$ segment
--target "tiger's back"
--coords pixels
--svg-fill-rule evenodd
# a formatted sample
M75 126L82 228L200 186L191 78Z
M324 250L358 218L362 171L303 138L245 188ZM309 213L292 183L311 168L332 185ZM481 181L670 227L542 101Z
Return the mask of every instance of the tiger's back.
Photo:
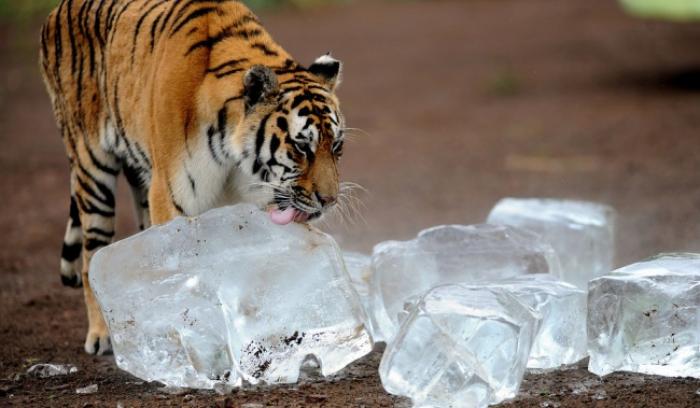
M94 251L110 243L114 235L116 177L123 172L132 189L140 229L182 215L195 215L215 206L240 201L291 208L308 218L332 205L338 192L336 162L342 142L342 119L334 92L341 64L326 55L304 69L270 37L254 14L236 0L63 0L48 18L41 32L41 67L70 163L71 209L63 245L61 272L64 285L84 287L90 327L84 348L91 353L101 353L109 348L107 331L87 281L89 259ZM82 271L78 269L82 253Z

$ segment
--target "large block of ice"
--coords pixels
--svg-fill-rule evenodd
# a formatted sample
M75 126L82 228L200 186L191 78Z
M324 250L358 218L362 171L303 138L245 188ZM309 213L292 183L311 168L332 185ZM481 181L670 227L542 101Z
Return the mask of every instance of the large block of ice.
M534 275L525 275L497 282L487 283L488 287L499 288L514 296L522 303L533 309L543 317L529 357L527 368L554 368L567 364L572 364L586 357L587 353L587 341L586 324L587 302L586 292L570 284L560 281L550 274L538 274Z
M569 200L504 198L493 208L487 219L488 223L514 226L532 231L540 235L555 248L561 263L560 279L573 284L582 289L587 290L588 281L611 271L614 259L614 233L615 213L611 207L597 203Z
M412 297L419 296L432 287L448 283L469 283L494 280L527 274L546 273L559 274L559 262L553 248L532 233L507 226L482 224L469 226L454 225L433 227L420 232L416 239L408 241L386 241L375 246L372 257L373 274L370 287L371 316L374 341L390 341L398 329L399 319L404 307L404 303Z
M588 343L590 355L589 370L597 375L605 375L615 371L628 371L667 376L688 376L700 378L700 254L662 254L656 257L615 270L610 274L591 281L589 285L588 304Z
M308 355L316 356L324 376L333 373L371 350L371 342L363 326L363 312L344 266L341 253L332 238L310 227L297 224L282 226L272 224L264 213L247 204L209 211L197 218L178 218L163 226L158 226L104 248L96 253L91 264L90 281L109 327L116 360L119 367L145 380L157 380L169 386L211 388L220 383L237 386L247 382L284 383L297 381L301 364Z
M500 288L453 285L443 285L435 288L426 293L410 313L395 338L386 348L379 368L382 385L389 393L410 397L416 406L456 407L482 407L512 397L516 394L523 376L531 346L539 325L539 315Z

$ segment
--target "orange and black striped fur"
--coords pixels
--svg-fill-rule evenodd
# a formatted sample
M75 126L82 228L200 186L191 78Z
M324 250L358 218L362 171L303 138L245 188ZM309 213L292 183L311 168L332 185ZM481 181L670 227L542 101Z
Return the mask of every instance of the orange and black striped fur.
M179 215L193 216L213 207L236 202L254 202L262 208L294 208L307 219L319 216L335 202L339 189L336 165L343 145L343 120L334 91L340 75L340 62L325 54L305 69L269 37L256 16L241 3L231 0L63 0L47 19L41 34L41 67L70 163L70 214L64 242L61 264L62 281L69 286L83 286L89 323L85 346L87 353L100 354L110 349L108 332L87 281L88 265L93 252L111 242L114 235L115 187L118 174L123 172L133 191L140 227L163 223Z

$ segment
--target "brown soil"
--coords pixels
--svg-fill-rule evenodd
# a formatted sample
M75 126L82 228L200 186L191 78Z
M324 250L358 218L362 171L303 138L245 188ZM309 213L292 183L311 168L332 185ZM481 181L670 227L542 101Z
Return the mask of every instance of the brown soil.
M303 62L329 50L345 61L345 82L340 92L349 125L363 130L348 147L342 165L345 178L367 187L362 213L352 223L329 222L329 228L345 247L366 250L382 239L410 237L423 227L444 223L473 223L482 221L493 203L503 196L554 196L604 201L618 208L618 265L663 251L700 251L700 52L700 26L638 21L621 14L614 1L560 0L482 0L414 2L359 2L301 12L286 11L262 16L269 30ZM211 406L322 406L327 407L408 405L384 393L376 374L378 352L353 365L338 378L264 390L239 391L225 397L206 391L174 396L160 391L157 384L144 384L117 369L112 357L90 357L82 351L85 320L81 292L64 288L59 283L58 256L68 209L67 163L35 65L36 23L23 31L0 25L0 161L0 229L4 234L0 254L0 405L31 406ZM601 380L587 372L584 364L567 370L527 376L513 406L700 407L700 381L616 373ZM23 374L35 362L73 363L81 369L76 375L37 380ZM121 211L118 224L122 236L134 230L129 210ZM74 389L95 383L100 387L96 394L78 396ZM130 199L124 194L117 205L130 209Z

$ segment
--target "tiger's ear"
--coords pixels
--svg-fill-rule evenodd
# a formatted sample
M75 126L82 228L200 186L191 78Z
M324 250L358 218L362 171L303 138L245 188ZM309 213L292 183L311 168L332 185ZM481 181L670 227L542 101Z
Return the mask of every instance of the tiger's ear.
M308 69L308 71L320 78L330 89L332 91L334 91L340 83L342 68L342 63L334 58L328 53L316 59L312 65Z
M244 98L246 113L255 105L261 102L267 101L276 96L279 91L277 78L274 72L268 67L261 65L255 65L248 70L244 77Z

